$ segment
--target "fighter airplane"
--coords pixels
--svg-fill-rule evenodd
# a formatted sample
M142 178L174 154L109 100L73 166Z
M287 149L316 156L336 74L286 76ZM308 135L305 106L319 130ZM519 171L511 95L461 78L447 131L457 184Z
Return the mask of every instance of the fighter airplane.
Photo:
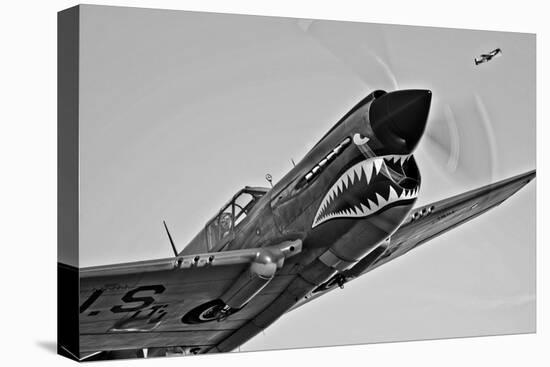
M497 48L493 50L486 54L482 54L478 57L474 58L474 61L475 65L478 65L492 60L494 57L502 55L502 52L500 48Z
M421 175L413 154L424 133L428 119L432 95L429 90L401 90L390 92L378 90L368 95L339 120L289 172L271 188L245 187L236 193L180 253L172 258L85 268L80 268L79 354L76 358L111 358L179 353L196 354L232 351L262 331L284 314L400 256L431 239L472 219L499 205L535 177L535 170L424 206L414 208L421 185ZM60 274L76 270L60 265Z

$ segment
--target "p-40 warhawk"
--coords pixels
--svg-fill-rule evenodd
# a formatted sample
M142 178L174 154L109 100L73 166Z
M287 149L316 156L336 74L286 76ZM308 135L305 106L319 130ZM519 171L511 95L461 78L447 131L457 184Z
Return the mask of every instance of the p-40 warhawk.
M121 356L166 355L178 351L192 354L232 351L266 328L287 312L328 292L402 255L421 244L497 206L535 177L533 171L492 184L431 204L413 209L420 188L421 178L413 153L425 130L431 102L431 92L427 90L402 90L393 92L375 91L358 103L272 188L245 187L236 194L174 258L85 268L80 269L80 358L101 353L110 358Z

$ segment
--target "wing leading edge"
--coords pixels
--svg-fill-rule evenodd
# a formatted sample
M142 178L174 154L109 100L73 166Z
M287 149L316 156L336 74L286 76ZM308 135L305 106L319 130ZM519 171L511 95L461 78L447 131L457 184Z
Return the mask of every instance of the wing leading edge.
M402 225L391 238L384 251L378 258L360 274L363 274L406 253L424 243L483 214L489 210L498 206L535 178L536 170L532 171L472 190L462 194L417 208L411 212L411 216Z
M279 244L267 247L203 254L140 262L85 268L80 270L80 308L79 327L81 356L98 351L119 351L146 348L185 347L195 354L202 349L211 347L232 333L249 320L247 313L239 313L239 317L217 322L191 324L185 321L182 317L197 307L211 301L231 296L230 301L243 294L247 285L246 281L252 278L251 268L258 267L257 259L262 259L263 252L268 251L270 256L280 254L278 267L282 266L284 259L293 256L301 251L301 242L286 241ZM268 286L249 308L254 309L270 301L279 284L284 284L288 277L279 276L268 279Z
M340 283L333 281L326 284L310 296L299 301L292 309L296 308L336 288L336 285L341 285L373 270L378 267L403 255L415 248L440 235L469 221L499 205L535 178L537 172L534 170L491 184L439 201L414 209L409 217L392 236L390 240L376 248L352 268L345 271L339 276Z

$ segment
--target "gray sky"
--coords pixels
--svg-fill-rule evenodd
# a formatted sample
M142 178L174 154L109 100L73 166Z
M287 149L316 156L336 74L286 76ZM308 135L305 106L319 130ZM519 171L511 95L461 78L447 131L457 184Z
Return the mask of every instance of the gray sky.
M80 267L172 256L161 222L165 218L180 250L238 189L246 185L267 185L263 177L269 171L277 181L291 168L290 158L298 160L350 108L373 89L428 88L434 92L427 133L416 153L423 179L419 205L535 168L535 36L525 34L381 25L107 7L84 6L81 16L80 140L81 160ZM240 349L247 350L535 331L535 181L500 207L352 283L290 313ZM473 57L498 47L503 50L503 56L475 68Z

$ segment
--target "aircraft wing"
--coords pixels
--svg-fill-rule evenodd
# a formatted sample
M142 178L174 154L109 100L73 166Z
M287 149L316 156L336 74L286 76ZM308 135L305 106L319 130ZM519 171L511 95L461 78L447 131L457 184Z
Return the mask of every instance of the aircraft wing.
M500 204L532 180L536 174L535 170L488 185L436 202L412 210L409 217L391 237L390 240L381 245L360 261L352 268L343 272L341 284L365 274L380 266L401 256L432 239L475 218ZM298 302L293 308L294 309L316 298L339 285L334 279L317 288L311 296Z
M507 179L446 199L418 208L412 211L410 216L394 234L381 255L361 273L363 274L404 254L422 244L444 233L473 219L491 209L499 205L532 180L536 176L535 170Z
M246 323L251 317L274 299L291 276L277 275L270 281L269 285L247 305L246 309L223 321L192 324L182 322L182 317L195 307L219 298L239 280L257 257L259 248L185 256L149 261L103 266L80 269L80 357L92 352L178 346L183 346L193 353L215 345ZM301 251L301 243L283 243L271 247L280 249L288 258Z
M197 353L233 349L236 340L247 340L261 330L250 323L266 308L289 301L281 299L280 294L296 280L293 272L278 272L270 283L256 295L244 309L222 321L199 324L182 323L182 316L197 306L218 298L231 287L249 266L258 249L249 249L199 255L183 256L168 259L80 269L80 354L106 350L118 350L146 348L184 346ZM392 236L389 240L350 269L342 273L348 281L360 276L457 226L470 220L503 202L535 177L535 171L526 173L418 208L411 215ZM294 309L335 288L333 282L301 300L292 300ZM275 313L267 318L274 320L285 312L285 307L272 307Z

